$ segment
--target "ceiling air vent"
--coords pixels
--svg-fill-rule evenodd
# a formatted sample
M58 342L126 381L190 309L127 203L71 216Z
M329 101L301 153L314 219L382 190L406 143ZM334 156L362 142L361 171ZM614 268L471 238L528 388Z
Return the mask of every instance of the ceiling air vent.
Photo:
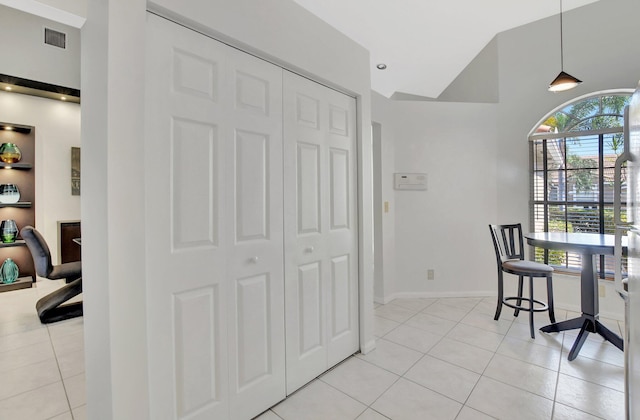
M66 47L66 34L49 28L45 28L44 36L44 40L45 44L51 45L57 47L65 49Z

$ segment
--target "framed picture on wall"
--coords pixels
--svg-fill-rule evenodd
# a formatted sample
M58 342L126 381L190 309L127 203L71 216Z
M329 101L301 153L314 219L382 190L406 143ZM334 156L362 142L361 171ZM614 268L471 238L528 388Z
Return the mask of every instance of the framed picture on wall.
M72 147L71 150L71 194L80 196L80 176L81 172L80 159L80 147Z

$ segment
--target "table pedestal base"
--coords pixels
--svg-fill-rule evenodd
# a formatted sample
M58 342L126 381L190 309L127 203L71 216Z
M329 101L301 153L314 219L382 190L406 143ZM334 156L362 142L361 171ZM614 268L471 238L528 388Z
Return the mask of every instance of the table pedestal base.
M572 361L576 358L589 333L596 333L602 336L605 340L610 342L622 351L623 349L623 339L607 328L596 318L588 315L584 315L580 317L548 325L539 329L540 331L548 333L557 332L574 329L581 329L575 341L568 356L568 360Z

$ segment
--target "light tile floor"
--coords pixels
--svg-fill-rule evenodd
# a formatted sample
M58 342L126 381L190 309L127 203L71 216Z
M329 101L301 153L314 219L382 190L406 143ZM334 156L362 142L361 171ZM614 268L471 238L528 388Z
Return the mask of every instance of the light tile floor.
M285 420L458 419L623 419L623 353L591 333L577 360L569 363L566 358L577 333L537 334L535 341L530 338L526 313L515 319L505 307L500 321L494 321L495 298L443 298L439 299L403 299L375 307L376 350L366 355L357 354L327 372L257 418L261 420ZM36 288L0 294L0 419L23 420L86 420L83 327L83 318L78 318L47 325L40 324L34 309L36 300L60 285L55 282L39 282ZM606 325L620 333L623 327L619 321L603 319ZM546 325L549 321L545 314L536 314L536 327ZM557 319L571 318L578 314L556 309Z
M505 306L500 321L493 321L496 298L442 298L438 299L402 299L383 305L376 305L375 320L376 350L366 355L357 355L338 365L256 419L260 420L347 419L439 419L476 420L487 419L624 419L624 392L623 352L591 333L578 358L568 363L567 356L576 336L576 331L551 334L538 333L535 340L530 338L527 313L522 313L517 319ZM621 335L623 328L620 321L603 319L606 325ZM560 320L574 317L578 314L556 308L556 318ZM546 313L537 313L536 328L550 323Z
M63 420L86 420L83 317L46 325L40 323L35 310L35 304L38 299L64 284L63 281L47 281L38 281L35 288L0 293L0 419L13 420L38 420L42 419Z

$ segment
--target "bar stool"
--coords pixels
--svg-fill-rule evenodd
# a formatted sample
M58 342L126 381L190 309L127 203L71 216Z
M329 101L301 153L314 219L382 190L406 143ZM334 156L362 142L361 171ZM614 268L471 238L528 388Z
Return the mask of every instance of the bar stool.
M498 296L497 307L494 320L499 320L503 304L514 309L514 316L518 316L520 310L529 312L529 321L531 338L535 339L534 324L534 312L548 311L551 323L555 323L555 318L553 302L552 279L553 268L548 265L524 259L524 248L521 224L496 225L489 225L495 250L498 275ZM504 297L503 278L503 272L518 276L518 289L517 296ZM533 277L538 278L546 278L548 303L534 299ZM529 298L523 297L523 282L525 276L529 278Z

